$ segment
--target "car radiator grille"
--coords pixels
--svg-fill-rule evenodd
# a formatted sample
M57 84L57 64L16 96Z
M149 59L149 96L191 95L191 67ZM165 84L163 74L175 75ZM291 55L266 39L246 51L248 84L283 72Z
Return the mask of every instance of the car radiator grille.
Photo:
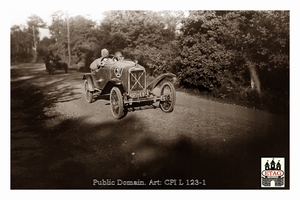
M129 90L132 91L138 91L145 90L146 88L146 74L144 70L134 70L136 71L131 71L129 74Z

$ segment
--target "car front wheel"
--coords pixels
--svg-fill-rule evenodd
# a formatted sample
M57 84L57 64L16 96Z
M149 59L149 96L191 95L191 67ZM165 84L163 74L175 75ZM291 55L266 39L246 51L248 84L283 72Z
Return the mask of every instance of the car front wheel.
M89 103L91 103L93 99L93 96L92 92L89 91L88 81L86 80L85 79L84 85L84 89L86 101Z
M161 95L162 95L164 99L162 102L161 100L159 105L162 111L168 113L173 111L176 99L176 94L175 89L172 83L168 81L164 83L161 88Z
M128 112L127 108L124 107L124 104L121 92L119 88L118 87L114 87L111 89L110 96L110 101L111 109L112 113L115 118L120 119L124 118L127 114Z

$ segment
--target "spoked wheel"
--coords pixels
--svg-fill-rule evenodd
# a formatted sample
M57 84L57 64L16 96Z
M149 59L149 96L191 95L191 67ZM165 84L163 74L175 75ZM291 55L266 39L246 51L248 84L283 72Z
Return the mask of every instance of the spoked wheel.
M65 73L68 73L68 65L65 63L63 63L63 66Z
M49 65L48 69L47 69L49 74L52 74L52 67L50 66Z
M93 95L92 92L89 91L88 83L86 79L84 82L84 88L86 101L89 103L91 103L93 99Z
M54 74L54 71L53 66L50 66L49 69L49 74L52 75Z
M164 101L160 101L160 103L159 105L162 111L168 113L173 111L176 100L176 94L175 89L172 83L168 81L164 83L161 88L161 95L164 96Z
M110 93L110 98L111 110L114 117L118 119L122 119L123 118L127 115L128 111L124 106L122 95L120 89L116 87L113 87Z

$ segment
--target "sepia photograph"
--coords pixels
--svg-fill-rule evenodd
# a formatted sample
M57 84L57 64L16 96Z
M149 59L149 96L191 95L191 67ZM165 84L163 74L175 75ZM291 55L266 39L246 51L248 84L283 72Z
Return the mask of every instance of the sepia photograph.
M230 191L245 190L292 191L291 160L294 152L291 148L291 111L292 72L291 59L291 21L292 17L291 4L282 7L266 6L261 9L230 6L207 8L196 3L192 6L177 8L173 6L141 6L136 9L128 6L128 2L112 1L120 7L103 6L103 2L92 1L88 8L81 9L82 4L76 2L76 8L68 3L52 4L47 7L39 5L10 15L10 31L8 60L9 81L9 145L7 154L9 161L9 190L15 193L19 191L48 190L114 191L120 190L149 191L159 190L192 192L197 191L226 190Z

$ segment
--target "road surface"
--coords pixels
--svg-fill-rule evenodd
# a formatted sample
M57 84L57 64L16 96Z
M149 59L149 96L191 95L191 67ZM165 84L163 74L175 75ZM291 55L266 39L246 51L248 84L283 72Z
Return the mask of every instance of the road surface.
M170 113L164 113L159 108L155 109L139 110L130 113L122 120L115 119L111 114L109 102L105 99L98 99L92 103L88 103L84 100L82 73L72 69L66 74L63 70L55 71L54 75L47 74L44 65L28 63L11 66L11 189L114 189L129 188L154 189L158 188L169 189L236 189L261 188L261 157L285 157L285 185L289 188L289 116L269 113L264 111L226 104L204 99L198 96L176 91L177 99L174 111Z

